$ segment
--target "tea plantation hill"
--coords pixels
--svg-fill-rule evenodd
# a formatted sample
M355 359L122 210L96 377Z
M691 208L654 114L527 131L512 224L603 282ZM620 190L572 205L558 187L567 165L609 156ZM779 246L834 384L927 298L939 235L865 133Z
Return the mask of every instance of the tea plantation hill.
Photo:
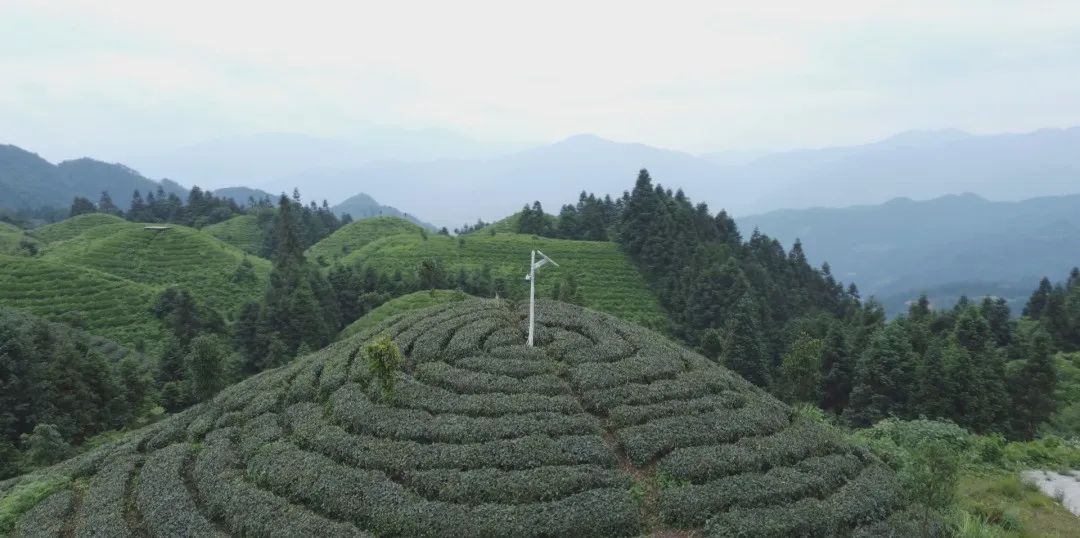
M30 235L41 242L39 257L0 255L0 305L26 311L52 321L70 323L97 335L131 346L142 340L152 347L160 341L160 323L148 312L158 294L168 286L179 286L188 290L203 304L225 313L234 312L239 303L262 294L271 268L269 262L252 256L194 229L178 226L159 231L145 229L143 225L107 215L89 213L31 231ZM250 268L242 266L245 259L250 263Z
M46 319L79 327L90 333L130 346L144 340L150 347L162 338L160 323L150 314L150 307L160 290L152 286L138 283L93 269L36 258L0 254L0 305L27 312Z
M577 284L584 305L645 326L659 328L665 325L666 315L642 276L615 243L553 239L513 233L498 233L494 236L483 233L452 237L429 233L422 235L419 227L398 219L382 217L358 221L344 227L309 249L309 258L348 264L361 262L389 275L399 270L403 275L414 275L422 261L436 259L442 262L447 278L454 279L462 267L471 273L480 271L485 265L491 268L493 277L503 277L519 298L527 295L527 283L524 278L528 268L530 251L537 248L560 263L560 267L546 266L537 282L537 296L550 296L553 287L572 275Z
M579 307L544 301L539 306L538 348L525 347L526 308L510 308L506 301L473 299L440 305L389 319L378 327L230 387L207 402L52 468L0 483L2 524L18 535L125 536L624 536L681 534L680 528L714 536L880 536L905 519L896 476L870 454L847 443L840 433L799 414L727 370L640 327ZM372 377L362 346L376 333L391 336L406 355L388 397Z
M423 228L411 222L395 217L371 217L352 222L340 228L308 249L307 256L313 261L321 261L322 265L332 264L345 258L352 259L348 256L357 250L378 239L395 235L403 234L414 235L419 238ZM417 268L413 267L412 272Z
M226 243L234 246L250 254L257 254L263 242L263 235L258 225L258 217L254 215L240 215L224 221L204 227L200 230Z

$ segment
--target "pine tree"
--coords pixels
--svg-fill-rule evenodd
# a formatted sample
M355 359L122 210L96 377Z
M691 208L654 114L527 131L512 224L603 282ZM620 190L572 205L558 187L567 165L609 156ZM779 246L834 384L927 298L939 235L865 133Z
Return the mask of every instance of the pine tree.
M282 194L279 202L274 224L276 238L273 265L261 310L262 333L277 337L288 356L294 354L302 343L313 349L319 349L327 344L340 327L341 319L334 292L326 280L318 270L307 263L303 253L304 247L300 239L296 212L298 206ZM294 198L299 193L294 191Z
M227 381L225 377L225 362L226 352L223 343L218 336L210 334L197 336L192 341L185 361L191 385L191 392L196 401L204 401L215 394L226 385Z
M103 191L97 206L99 212L114 215L121 215L122 213L118 207L115 204L107 191Z
M819 387L821 380L823 341L802 333L793 342L789 351L783 357L781 367L784 393L794 402L802 402L813 403L818 401L820 396Z
M854 386L844 416L855 426L867 426L892 415L902 415L905 411L912 382L914 359L907 336L900 324L892 323L871 335L868 346L860 358L857 366Z
M1053 293L1053 287L1048 277L1043 277L1040 282L1038 288L1033 293L1023 311L1023 316L1037 320L1041 318L1045 310L1051 294Z
M723 364L749 381L761 387L770 386L771 378L764 346L761 340L757 316L757 307L751 298L744 296L738 303L726 329L723 351Z
M1014 435L1021 439L1033 439L1038 426L1048 420L1056 409L1055 391L1057 387L1056 370L1052 353L1050 337L1044 330L1037 330L1030 338L1026 359L1023 365L1015 374L1010 385L1012 396L1012 430Z
M73 217L78 215L97 212L97 207L89 199L82 197L75 197L69 211L69 217Z
M820 404L823 409L835 412L842 412L847 405L853 382L855 363L845 330L841 324L834 324L830 328L825 338L822 350L822 361L821 395Z

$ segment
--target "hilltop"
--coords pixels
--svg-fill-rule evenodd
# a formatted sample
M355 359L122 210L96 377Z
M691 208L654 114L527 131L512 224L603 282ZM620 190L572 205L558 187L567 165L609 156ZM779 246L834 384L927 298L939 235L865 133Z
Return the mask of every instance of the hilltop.
M623 536L701 529L709 536L785 535L830 536L840 534L879 536L907 520L896 476L872 455L847 443L840 433L796 412L727 370L651 332L607 316L564 304L541 302L538 348L524 347L525 310L492 300L473 300L442 305L390 319L378 327L226 389L210 401L52 468L0 483L0 503L13 508L2 522L21 534L59 529L115 535L265 535L549 536L558 535ZM389 394L372 375L362 350L366 338L376 333L391 336L406 356Z
M642 276L615 243L607 242L553 239L519 234L472 234L459 238L430 234L425 238L416 232L382 237L340 258L341 263L362 263L388 275L398 271L411 278L423 261L436 260L441 264L448 279L455 279L462 270L473 274L489 266L493 278L503 278L512 296L525 298L528 288L523 276L527 273L530 250L539 249L560 263L560 267L547 266L537 281L537 296L549 297L555 286L564 284L571 277L576 283L584 306L612 314L627 320L656 328L665 327L667 317Z
M307 254L310 259L315 260L323 259L326 263L331 264L349 256L353 253L375 240L393 235L404 234L414 235L419 238L423 228L413 223L399 218L388 216L382 216L357 220L340 228L308 249Z
M172 225L163 230L149 230L139 223L126 223L108 226L107 232L92 228L68 240L50 243L46 246L44 259L99 270L135 282L159 287L178 286L188 290L210 307L223 310L232 310L244 301L258 295L263 290L270 271L270 264L265 260L248 255L239 249L226 244L208 234L184 226ZM251 265L246 273L240 266L245 259Z
M270 268L270 263L222 242L210 235L187 227L173 225L162 231L146 230L143 224L129 222L114 216L96 213L79 216L22 233L37 244L39 255L0 256L0 305L26 311L52 321L66 323L129 346L142 342L151 347L160 346L160 322L151 315L150 308L158 294L168 286L179 286L188 290L204 305L229 313L246 300L259 296L264 291ZM0 238L9 235L8 226L0 229Z
M240 215L221 222L204 227L201 231L250 254L257 254L265 238L259 224L257 215Z

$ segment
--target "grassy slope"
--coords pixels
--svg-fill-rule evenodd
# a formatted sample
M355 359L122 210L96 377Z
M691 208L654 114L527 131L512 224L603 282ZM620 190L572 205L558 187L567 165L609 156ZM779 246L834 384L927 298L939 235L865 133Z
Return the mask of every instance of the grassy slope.
M419 291L393 299L372 310L352 323L342 330L340 337L347 338L355 335L366 329L373 327L394 316L414 310L445 303L463 300L470 296L458 290L433 290L431 291Z
M461 267L477 272L485 263L491 267L494 276L501 276L522 295L527 286L524 276L528 270L530 249L539 249L559 263L560 267L545 266L537 282L538 296L549 297L553 286L571 272L578 282L584 305L649 327L661 327L666 316L640 274L614 243L551 239L515 234L500 234L493 236L481 234L465 236L463 245L455 238L431 234L426 241L418 235L397 235L377 240L347 256L344 261L361 260L365 263L389 272L400 269L405 275L414 274L421 261L436 258L442 261L450 278L454 278Z
M1017 538L1038 537L1059 538L1074 537L1080 534L1080 520L1056 501L1040 493L1038 489L1021 482L1017 472L1002 472L982 474L970 474L962 477L959 486L960 505L965 511L985 520L1002 537Z
M34 243L40 243L36 239L26 234L23 230L18 227L5 222L0 222L0 254L16 254L22 241L27 240Z
M250 254L257 254L262 243L262 235L257 225L257 217L253 215L240 215L219 223L203 227L202 231L226 243L234 246Z
M134 345L141 337L150 343L160 338L160 326L150 313L149 308L158 292L156 288L91 269L36 258L0 256L0 305L26 311L52 321L73 322L88 331L126 345Z
M164 231L145 230L142 224L128 223L124 227L111 230L99 238L95 230L64 242L51 244L45 257L54 261L100 270L135 282L162 287L174 285L187 289L209 306L229 312L246 299L257 296L264 288L270 269L269 262L252 256L209 235L187 227L176 226ZM246 256L254 266L255 279L238 283L233 277L241 262Z
M351 253L378 239L399 234L409 234L419 237L422 229L418 226L402 219L391 217L374 217L356 221L344 226L308 249L307 253L310 260L317 260L320 255L327 263L331 264L347 256Z

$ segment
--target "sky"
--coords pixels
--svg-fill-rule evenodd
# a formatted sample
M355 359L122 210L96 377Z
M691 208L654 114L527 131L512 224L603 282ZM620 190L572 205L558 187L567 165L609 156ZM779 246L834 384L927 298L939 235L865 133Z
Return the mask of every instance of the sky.
M1080 1L921 0L715 1L407 1L304 2L0 0L0 142L19 145L55 160L87 155L117 160L224 137L275 131L354 140L372 128L450 131L496 148L555 141L579 133L693 152L829 146L870 141L910 129L958 128L977 133L1015 132L1080 124Z

